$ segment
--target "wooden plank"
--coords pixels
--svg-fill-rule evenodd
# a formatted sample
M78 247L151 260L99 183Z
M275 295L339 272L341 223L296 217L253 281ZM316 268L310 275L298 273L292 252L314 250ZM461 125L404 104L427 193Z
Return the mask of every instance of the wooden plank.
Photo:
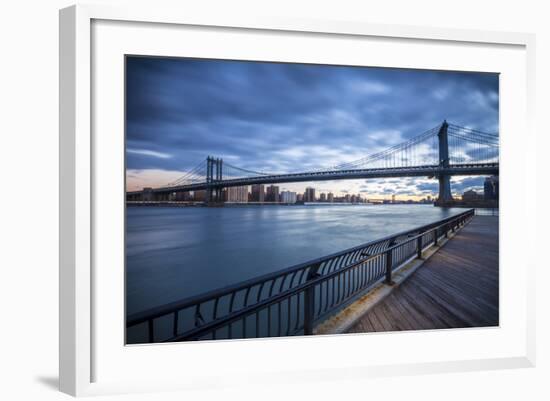
M381 304L381 308L386 315L397 328L399 330L414 330L414 325L409 322L407 315L402 312L402 310L397 307L397 303L394 298L393 302L389 301Z
M427 285L423 282L416 281L411 283L411 285L417 287L418 290L426 294L436 302L455 314L465 316L470 316L472 319L472 325L476 325L475 322L479 320L478 316L483 316L489 312L487 309L473 301L471 295L461 293L459 289L452 288L451 286L445 285L445 282L441 282L439 286L437 284Z
M403 286L403 296L408 298L409 302L414 302L428 319L432 321L435 328L466 327L468 327L467 323L458 318L453 314L449 313L446 309L442 307L427 296L422 296L411 286Z
M394 317L389 312L386 307L385 308L386 303L382 303L377 307L375 312L383 323L385 327L388 327L388 330L395 331L399 331L401 330Z
M388 331L388 328L384 326L377 316L374 312L376 308L375 306L368 314L368 318L376 331Z
M401 312L402 319L406 321L408 325L408 330L415 330L419 327L420 323L416 320L413 314L407 312L407 311L404 306L403 306L399 297L394 297L392 303L395 307L397 309Z
M403 295L400 290L396 295L396 299L398 299L400 303L404 308L410 316L414 318L418 325L416 329L434 329L432 322L425 317L418 305L413 302L409 302L408 298Z

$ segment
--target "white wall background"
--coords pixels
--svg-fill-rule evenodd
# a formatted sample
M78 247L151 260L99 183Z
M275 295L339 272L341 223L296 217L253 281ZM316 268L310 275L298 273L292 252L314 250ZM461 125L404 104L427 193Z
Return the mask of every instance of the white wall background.
M0 311L0 398L8 400L39 400L62 399L69 397L57 392L58 192L58 10L74 2L61 0L14 0L0 2ZM440 0L286 1L177 1L149 1L159 7L175 5L209 11L213 13L287 16L448 27L531 32L537 34L537 106L538 158L541 187L538 192L540 214L547 194L547 179L542 176L544 159L541 151L548 148L549 130L545 124L549 106L550 38L549 12L544 1ZM550 377L549 328L549 260L544 260L542 251L537 274L538 364L532 369L372 379L361 382L328 382L315 388L305 385L264 389L252 386L248 389L213 391L206 394L185 394L190 399L255 399L270 400L293 399L426 399L466 400L471 399L550 399L547 383ZM182 399L182 393L121 396L115 399L149 400ZM541 215L538 225L538 241L543 247L542 236L547 237L548 216ZM137 3L128 0L96 1L96 3L124 4ZM535 192L524 195L534 199Z

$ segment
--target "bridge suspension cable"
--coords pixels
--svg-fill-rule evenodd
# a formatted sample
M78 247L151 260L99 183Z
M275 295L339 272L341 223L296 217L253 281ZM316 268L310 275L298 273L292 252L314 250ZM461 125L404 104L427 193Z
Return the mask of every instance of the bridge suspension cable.
M175 180L165 185L166 186L177 186L200 182L205 181L206 173L206 161L202 161L187 173Z
M405 142L393 146L382 151L371 154L357 160L334 166L330 170L342 170L362 168L372 167L376 167L375 164L381 164L381 167L396 167L399 162L409 165L414 164L419 156L435 156L428 152L417 152L413 147L421 144L435 138L442 124L440 124ZM433 146L429 146L431 149Z
M466 127L459 126L454 124L449 124L448 130L450 162L454 164L469 163L493 163L498 162L499 152L499 139L497 134L492 134Z
M494 139L498 140L498 136L499 137L498 133L489 133L471 128L469 127L460 126L452 123L448 123L449 129L452 129L460 131L480 137L485 137L490 139Z
M229 177L234 178L239 177L243 177L243 175L238 173L245 173L244 177L246 174L250 174L258 176L268 176L273 174L268 173L255 171L234 166L226 162L224 162L223 167L223 173L225 177Z

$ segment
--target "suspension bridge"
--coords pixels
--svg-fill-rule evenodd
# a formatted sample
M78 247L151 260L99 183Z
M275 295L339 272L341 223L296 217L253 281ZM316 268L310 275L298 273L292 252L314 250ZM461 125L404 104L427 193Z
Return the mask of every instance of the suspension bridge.
M370 154L358 160L316 170L279 173L260 171L238 167L226 162L221 158L208 157L202 162L176 180L159 187L127 192L127 201L162 201L169 200L171 196L178 193L205 190L207 203L223 203L223 190L232 187L267 184L337 180L390 178L401 177L426 177L439 180L439 203L452 202L450 176L499 175L499 142L498 133L489 133L445 122L404 142L379 152Z

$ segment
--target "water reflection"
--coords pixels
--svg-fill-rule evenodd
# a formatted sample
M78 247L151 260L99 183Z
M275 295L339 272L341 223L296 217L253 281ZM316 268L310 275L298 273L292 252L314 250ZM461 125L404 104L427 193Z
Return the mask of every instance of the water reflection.
M460 213L464 209L444 209L426 205L383 205L371 206L360 205L356 206L260 206L209 208L194 207L184 208L128 207L127 212L126 254L127 258L127 313L132 313L208 291L361 244L394 233L439 220L447 216Z

